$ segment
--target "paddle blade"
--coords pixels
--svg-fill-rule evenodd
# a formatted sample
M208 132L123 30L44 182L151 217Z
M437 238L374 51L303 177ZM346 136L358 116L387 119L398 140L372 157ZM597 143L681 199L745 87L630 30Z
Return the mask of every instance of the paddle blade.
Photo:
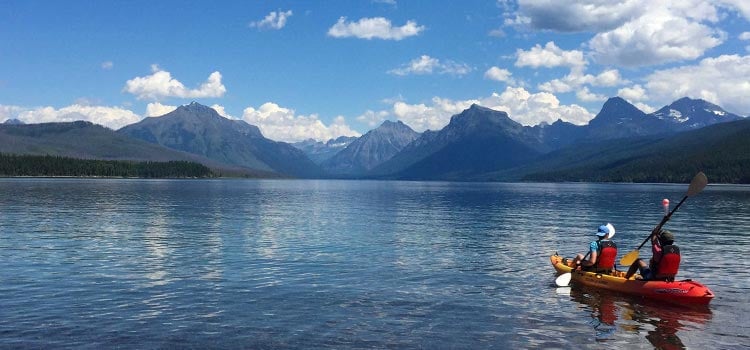
M572 275L572 274L568 272L569 273L564 273L556 278L555 282L558 287L564 287L569 285Z
M638 259L639 255L639 250L635 250L626 254L620 261L620 265L626 266L630 266L631 265Z
M690 184L688 189L687 196L693 196L697 194L703 190L707 184L707 176L702 172L698 172L693 179Z

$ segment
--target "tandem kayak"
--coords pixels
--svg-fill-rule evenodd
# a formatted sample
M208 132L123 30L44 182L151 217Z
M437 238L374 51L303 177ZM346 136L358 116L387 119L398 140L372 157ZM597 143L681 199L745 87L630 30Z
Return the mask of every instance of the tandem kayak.
M571 281L575 284L599 288L678 304L697 304L707 305L714 297L713 292L707 287L697 282L691 280L673 281L646 281L635 279L641 277L637 274L629 279L624 279L625 271L615 271L611 274L605 274L585 271L573 270L572 259L568 259L567 264L563 262L563 257L556 254L550 257L550 261L558 273L572 273Z

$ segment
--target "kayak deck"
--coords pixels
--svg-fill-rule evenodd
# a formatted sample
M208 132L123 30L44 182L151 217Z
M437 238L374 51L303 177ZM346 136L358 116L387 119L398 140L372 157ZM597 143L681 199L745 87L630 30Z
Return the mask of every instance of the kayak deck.
M556 254L550 257L550 261L558 273L572 273L571 279L573 283L634 295L681 304L708 304L714 297L713 292L705 286L692 280L674 281L643 281L638 274L626 280L624 271L614 271L610 274L573 270L572 259L568 259L567 263L563 262L563 257Z

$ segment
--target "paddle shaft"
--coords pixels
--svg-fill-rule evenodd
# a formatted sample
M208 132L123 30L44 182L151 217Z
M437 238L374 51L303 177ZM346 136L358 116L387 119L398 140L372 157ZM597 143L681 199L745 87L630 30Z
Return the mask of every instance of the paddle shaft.
M688 195L685 195L679 203L673 208L669 214L664 216L660 223L654 228L651 233L639 246L636 250L640 250L645 244L649 239L651 239L654 234L658 234L662 227L685 201L688 197Z

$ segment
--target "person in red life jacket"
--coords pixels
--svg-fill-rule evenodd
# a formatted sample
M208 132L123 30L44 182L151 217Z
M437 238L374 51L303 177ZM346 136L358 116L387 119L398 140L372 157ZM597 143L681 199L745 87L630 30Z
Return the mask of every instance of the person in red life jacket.
M680 262L680 253L679 248L674 243L674 234L666 229L656 234L652 234L651 238L652 244L652 257L647 265L642 259L637 259L630 267L625 277L627 279L633 276L636 270L639 270L643 280L656 280L673 281L678 271Z
M615 243L611 239L615 233L614 225L608 223L599 227L597 233L598 240L590 242L589 249L589 253L585 256L582 254L577 254L573 261L574 265L586 271L594 271L604 273L609 273L614 269L617 252L617 248Z

